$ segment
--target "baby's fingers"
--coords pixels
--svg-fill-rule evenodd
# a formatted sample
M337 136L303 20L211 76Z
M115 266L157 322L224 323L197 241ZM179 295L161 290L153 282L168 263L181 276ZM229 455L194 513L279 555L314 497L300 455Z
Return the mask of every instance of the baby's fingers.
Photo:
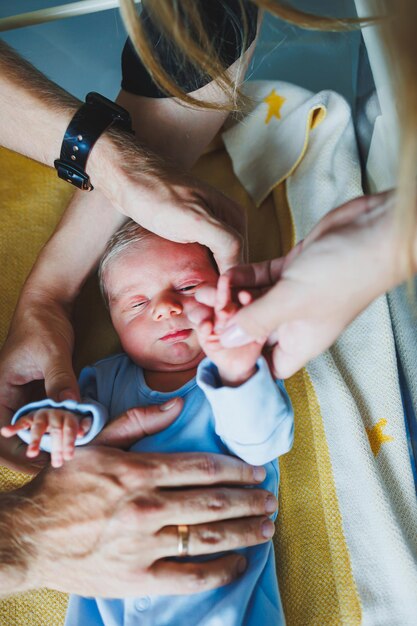
M63 466L64 456L64 429L65 431L65 440L70 440L74 429L74 427L66 424L67 414L71 418L75 417L72 415L57 411L55 412L51 412L49 422L49 426L48 430L51 438L51 466L57 468ZM74 440L78 429L78 420L76 421Z
M40 444L42 437L46 431L48 427L48 413L44 411L39 411L34 414L32 424L30 441L27 450L26 455L30 458L36 457L39 453L40 449Z
M239 302L242 306L246 306L250 304L254 299L251 293L247 291L240 291L238 294L238 298Z
M78 430L77 437L81 437L87 434L87 433L90 429L93 421L91 417L86 417L82 418L79 424L79 428Z
M33 416L28 415L23 416L12 425L7 425L2 427L0 431L1 435L7 438L9 438L13 436L22 430L30 429L33 421Z
M238 307L232 300L231 285L229 277L224 275L219 277L217 288L217 297L215 310L216 314L215 331L218 332L223 332L222 331L231 317L238 311Z
M198 333L200 340L204 342L209 340L213 332L213 324L210 320L206 320L199 325L198 329Z
M64 413L60 416L61 422L61 427L58 426L58 432L55 433L55 441L54 438L54 431L51 429L52 443L52 449L51 462L54 467L60 467L64 461L68 461L72 459L74 455L75 441L80 431L80 418L76 415L69 413Z
M215 308L216 313L225 310L231 302L231 289L230 278L224 275L223 275L218 278L216 297Z

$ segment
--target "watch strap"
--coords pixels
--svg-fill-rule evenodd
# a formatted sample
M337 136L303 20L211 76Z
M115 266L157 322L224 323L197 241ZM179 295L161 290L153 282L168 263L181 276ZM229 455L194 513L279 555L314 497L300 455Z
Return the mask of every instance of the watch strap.
M95 143L104 131L111 125L115 125L128 132L133 133L129 113L124 109L101 95L91 91L86 97L86 101L74 115L65 133L61 147L60 158L54 161L54 165L57 170L59 177L74 185L80 189L89 191L93 189L90 179L86 171L87 160Z

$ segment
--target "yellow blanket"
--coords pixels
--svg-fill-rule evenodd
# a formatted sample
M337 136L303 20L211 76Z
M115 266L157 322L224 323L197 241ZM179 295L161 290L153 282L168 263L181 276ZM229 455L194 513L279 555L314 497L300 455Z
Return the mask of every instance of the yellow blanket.
M275 539L277 570L288 626L320 626L342 624L402 624L385 618L396 614L395 601L389 595L386 602L379 581L373 586L368 571L373 565L361 560L360 508L356 518L359 528L351 524L355 517L347 508L352 488L360 491L361 485L354 483L355 473L341 477L346 457L339 458L337 432L332 427L341 417L354 425L351 457L363 455L372 479L386 490L385 499L389 503L394 479L389 474L390 460L380 448L385 441L374 427L382 416L369 404L369 389L362 389L360 381L371 373L360 368L357 376L348 359L357 338L361 341L376 320L385 320L383 310L377 309L376 317L366 318L332 350L286 382L295 409L296 431L294 449L281 460L280 508ZM347 160L340 141L346 141L349 115L340 102L327 92L319 97L284 83L264 83L252 86L251 96L258 99L251 114L239 125L227 130L200 160L193 172L240 202L247 214L249 225L249 253L252 260L272 258L288 250L325 211L361 191L353 160ZM3 338L21 284L42 244L46 240L69 198L71 189L55 177L55 172L3 150L0 154L0 166L4 175L1 183L3 279L0 307L0 332ZM43 590L18 596L0 603L0 624L10 626L57 626L63 623L66 602L65 595ZM114 337L96 291L89 286L82 307L84 322L76 332L89 337L90 353L76 355L77 364L82 365L114 350ZM404 469L404 494L395 501L400 521L391 534L396 537L409 513L410 477ZM23 477L4 469L0 474L0 488L9 489L14 484L21 484ZM364 528L363 552L372 558L376 550L371 522L371 534ZM88 326L88 319L97 319L99 309L103 324L95 335ZM395 383L396 370L392 362L386 364L389 371L394 373L389 386L396 403ZM331 397L333 386L341 396L340 405L345 411L340 414ZM396 432L400 454L404 453L401 427ZM339 180L330 174L339 154L343 163L336 162ZM393 405L385 404L390 419L394 422ZM350 430L339 429L343 436L350 437ZM384 341L389 346L388 329ZM366 552L368 543L374 551Z

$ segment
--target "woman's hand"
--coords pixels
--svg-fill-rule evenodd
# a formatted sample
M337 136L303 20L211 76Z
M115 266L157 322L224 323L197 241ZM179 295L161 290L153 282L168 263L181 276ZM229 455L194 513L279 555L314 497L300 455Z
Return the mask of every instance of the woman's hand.
M271 358L275 375L280 378L287 378L331 345L354 318L377 297L406 278L406 267L399 260L401 248L401 233L394 223L393 216L394 196L385 192L375 196L358 198L328 214L315 228L310 235L283 259L234 268L228 273L235 288L268 289L265 293L248 306L240 310L229 323L220 339L226 347L242 345L255 339L261 342L267 338L272 349Z
M77 449L73 460L60 469L42 471L29 485L11 494L0 495L0 522L3 529L0 545L8 545L9 563L0 563L0 586L4 594L44 586L62 591L92 596L123 597L141 594L184 594L205 591L231 582L245 570L246 561L240 554L230 554L200 563L173 561L172 557L178 556L178 525L189 525L188 551L190 556L228 551L265 542L273 535L273 524L268 518L277 506L275 496L261 489L247 489L248 485L256 487L265 477L265 469L252 467L233 457L204 453L158 454L140 454L111 449L112 445L127 447L142 436L165 428L177 417L183 402L177 399L164 406L132 409L111 424L96 440L100 445Z

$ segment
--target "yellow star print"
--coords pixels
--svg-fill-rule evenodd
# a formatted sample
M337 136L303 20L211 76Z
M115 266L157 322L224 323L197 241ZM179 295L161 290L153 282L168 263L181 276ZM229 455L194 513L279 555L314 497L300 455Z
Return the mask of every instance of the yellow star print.
M264 120L267 125L274 116L279 119L281 118L281 109L286 100L287 99L276 93L274 88L269 95L263 100L269 107L266 119Z
M371 449L375 457L377 456L380 450L382 445L387 442L394 441L394 438L390 436L383 433L384 428L387 424L387 419L383 418L378 421L375 425L370 428L366 428L366 430L370 444Z

